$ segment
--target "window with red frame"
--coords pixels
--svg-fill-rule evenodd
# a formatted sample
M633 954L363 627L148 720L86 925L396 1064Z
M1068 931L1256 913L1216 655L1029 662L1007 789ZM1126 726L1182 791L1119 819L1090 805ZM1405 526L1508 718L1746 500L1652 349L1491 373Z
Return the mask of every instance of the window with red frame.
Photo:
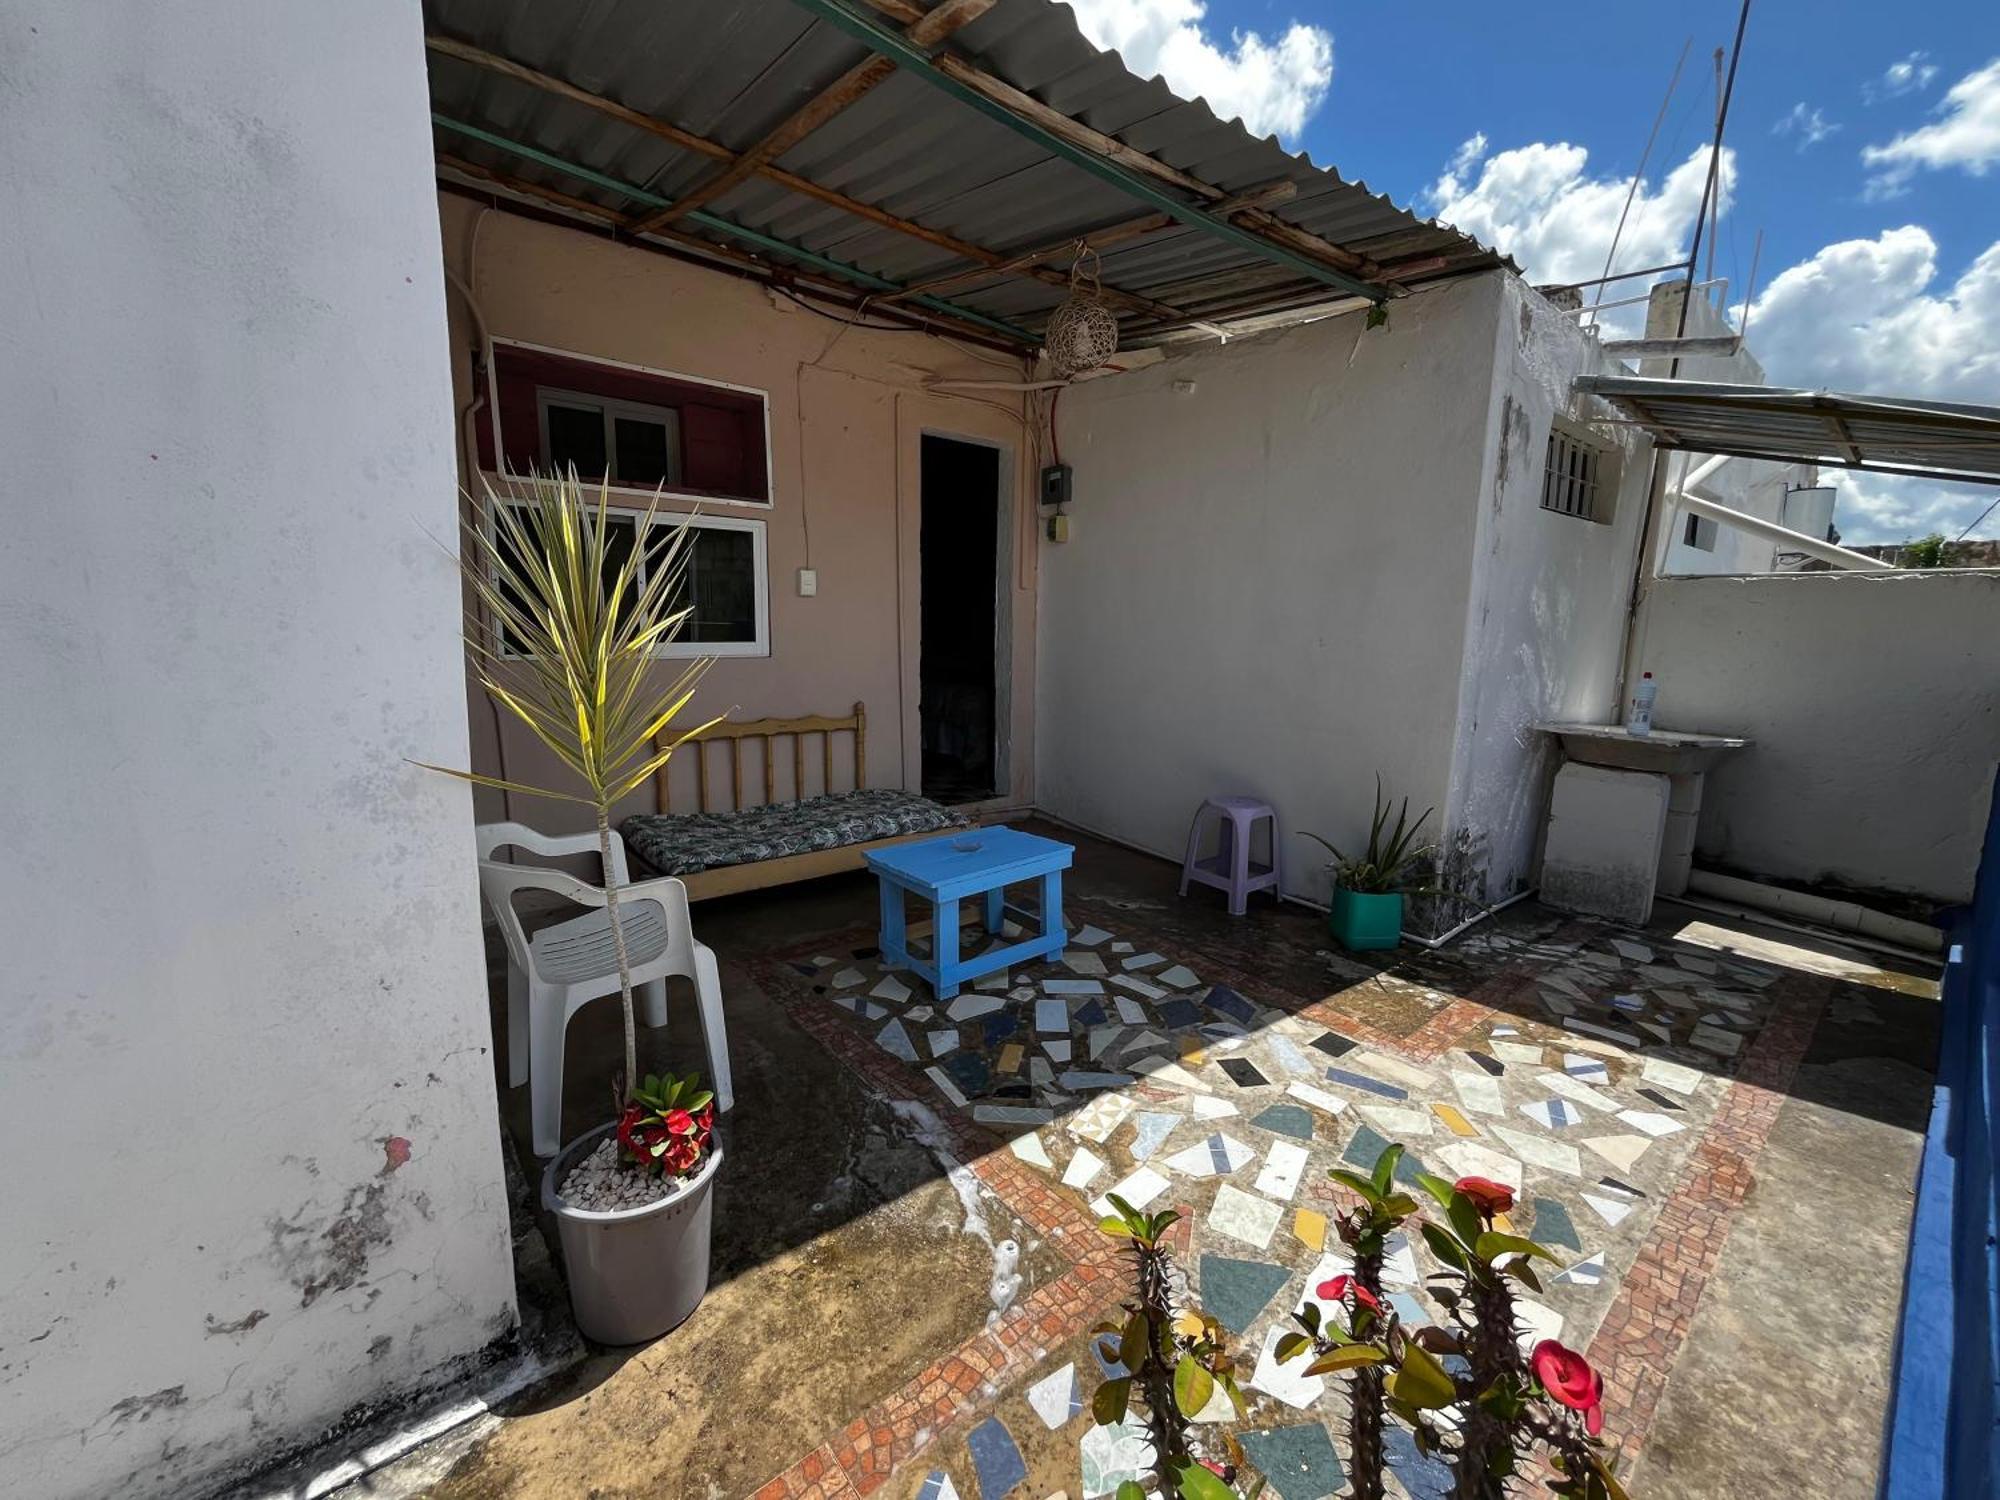
M573 465L581 478L593 482L608 478L613 486L762 505L771 504L767 455L767 405L760 394L517 345L497 344L494 351L498 414L506 466L512 472L559 472ZM491 426L480 424L480 465L496 470Z

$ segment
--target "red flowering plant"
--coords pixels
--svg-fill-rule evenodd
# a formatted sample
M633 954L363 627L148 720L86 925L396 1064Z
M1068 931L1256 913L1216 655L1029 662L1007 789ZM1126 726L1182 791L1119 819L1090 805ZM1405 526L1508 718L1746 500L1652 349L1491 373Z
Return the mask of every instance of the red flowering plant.
M1547 1491L1566 1500L1627 1500L1597 1437L1602 1427L1602 1382L1581 1356L1548 1339L1523 1358L1514 1311L1512 1282L1540 1290L1533 1260L1555 1261L1547 1250L1499 1223L1515 1204L1514 1189L1477 1176L1450 1181L1420 1172L1414 1180L1442 1211L1440 1216L1418 1217L1418 1200L1393 1188L1404 1148L1392 1145L1368 1177L1337 1170L1330 1175L1359 1200L1337 1223L1342 1238L1354 1253L1354 1271L1320 1283L1317 1299L1340 1306L1345 1324L1310 1302L1294 1315L1304 1333L1287 1335L1276 1347L1280 1361L1314 1354L1308 1373L1349 1372L1352 1495L1367 1500L1383 1495L1381 1433L1385 1412L1407 1424L1420 1450L1447 1460L1453 1472L1452 1500L1500 1500L1537 1448L1545 1451L1556 1476ZM1380 1280L1385 1236L1412 1219L1442 1269L1430 1278L1429 1294L1445 1307L1449 1321L1405 1332L1395 1312L1383 1304Z
M1092 1416L1101 1426L1123 1423L1135 1403L1141 1409L1153 1456L1157 1500L1256 1500L1266 1486L1262 1476L1251 1474L1236 1438L1216 1427L1215 1451L1204 1452L1192 1429L1196 1420L1219 1393L1241 1418L1246 1410L1222 1325L1210 1315L1188 1306L1174 1308L1176 1277L1164 1235L1181 1215L1171 1210L1148 1215L1113 1193L1108 1200L1116 1212L1100 1220L1100 1230L1126 1242L1134 1261L1136 1297L1123 1305L1123 1321L1106 1321L1092 1331L1103 1360L1124 1369L1098 1386L1091 1403ZM1154 1500L1136 1480L1121 1482L1114 1500Z
M1336 1168L1328 1175L1352 1194L1357 1201L1335 1220L1336 1233L1352 1255L1353 1272L1329 1278L1316 1288L1317 1301L1307 1301L1293 1316L1303 1332L1284 1335L1274 1352L1280 1363L1312 1354L1305 1373L1313 1376L1344 1371L1352 1374L1349 1426L1352 1493L1356 1500L1378 1500L1383 1494L1383 1412L1388 1386L1410 1368L1412 1381L1423 1379L1426 1355L1418 1348L1414 1364L1396 1314L1384 1304L1381 1276L1388 1239L1417 1208L1417 1199L1396 1187L1394 1178L1405 1149L1399 1144L1386 1147L1367 1176ZM1340 1306L1345 1323L1322 1314L1321 1302Z
M698 1074L680 1075L649 1075L634 1089L619 1118L617 1130L621 1159L649 1176L685 1177L695 1171L708 1147L713 1123L713 1093L699 1087Z

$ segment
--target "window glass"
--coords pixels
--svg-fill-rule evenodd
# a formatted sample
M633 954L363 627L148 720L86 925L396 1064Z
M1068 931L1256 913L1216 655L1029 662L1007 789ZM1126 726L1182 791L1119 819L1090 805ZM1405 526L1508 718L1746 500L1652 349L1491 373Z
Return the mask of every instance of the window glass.
M673 480L671 455L673 446L669 427L665 422L632 416L619 415L614 418L615 474L618 483L653 487Z
M754 536L745 530L695 526L689 529L684 557L685 581L679 603L692 607L692 614L682 627L681 640L702 643L744 643L756 641L756 580ZM663 565L677 522L660 522L648 544L648 568Z
M565 473L573 466L579 477L599 480L606 472L606 454L604 413L599 407L549 400L546 406L548 442L547 463L554 472Z

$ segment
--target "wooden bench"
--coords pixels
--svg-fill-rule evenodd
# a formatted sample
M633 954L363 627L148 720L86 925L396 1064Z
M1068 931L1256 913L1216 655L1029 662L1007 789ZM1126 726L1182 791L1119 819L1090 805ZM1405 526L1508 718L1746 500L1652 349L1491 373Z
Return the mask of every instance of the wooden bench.
M821 794L860 788L866 776L866 705L857 701L850 716L815 715L718 723L686 741L673 759L654 773L656 813L669 816L675 811L668 773L690 753L695 760L699 812L744 811L747 787L761 784L764 805L806 801L809 740L818 737ZM681 874L691 901L797 882L863 867L869 851L936 836L947 829L932 829ZM853 773L847 788L835 784L834 736L849 733L853 740ZM781 800L778 793L779 740L791 740L792 797ZM712 794L712 762L726 758L730 795L726 810ZM720 744L729 746L726 757L712 753ZM753 764L746 775L746 744Z

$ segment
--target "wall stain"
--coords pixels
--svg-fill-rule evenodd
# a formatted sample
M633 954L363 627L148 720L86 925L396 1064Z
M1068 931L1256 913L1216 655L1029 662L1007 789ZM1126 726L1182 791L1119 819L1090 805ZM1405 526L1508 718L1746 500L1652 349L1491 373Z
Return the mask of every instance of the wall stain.
M300 1307L310 1307L324 1295L353 1288L364 1278L372 1253L391 1242L386 1200L387 1184L379 1179L347 1189L339 1214L317 1235L300 1220L269 1220L274 1259L301 1294Z
M249 1332L269 1316L265 1309L257 1308L242 1318L226 1323L218 1321L212 1313L205 1316L205 1331L207 1336L226 1335L237 1335Z
M146 1422L156 1413L174 1409L187 1405L184 1385L177 1384L143 1396L128 1396L113 1404L105 1414L113 1428L131 1420Z

